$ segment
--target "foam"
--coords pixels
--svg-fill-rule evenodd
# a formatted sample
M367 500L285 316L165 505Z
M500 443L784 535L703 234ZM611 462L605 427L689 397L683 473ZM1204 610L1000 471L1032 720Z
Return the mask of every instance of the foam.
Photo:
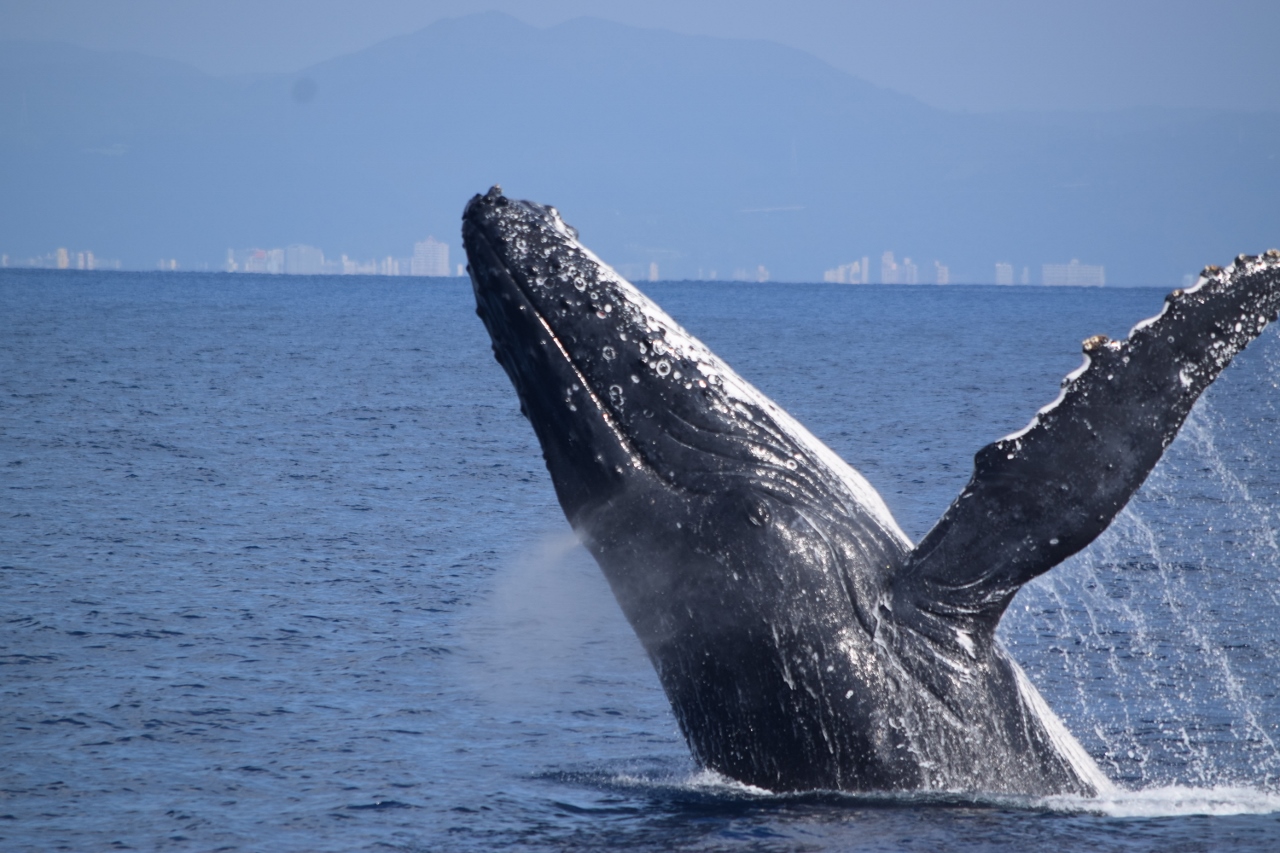
M1043 806L1055 811L1090 813L1119 818L1140 818L1202 816L1260 815L1280 812L1280 793L1241 787L1219 786L1204 788L1173 785L1171 786L1129 791L1117 789L1093 798L1070 796L1047 797L1039 801Z

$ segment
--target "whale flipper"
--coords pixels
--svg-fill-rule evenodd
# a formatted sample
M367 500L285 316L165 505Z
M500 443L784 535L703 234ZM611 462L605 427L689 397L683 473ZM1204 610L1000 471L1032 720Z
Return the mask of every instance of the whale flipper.
M1019 587L1081 550L1101 534L1139 488L1177 432L1199 395L1280 310L1280 253L1273 250L1259 257L1241 256L1227 269L1207 268L1194 288L1169 294L1162 314L1138 324L1124 341L1110 341L1101 335L1084 342L1085 364L1065 379L1059 399L1040 411L1026 428L983 448L976 454L973 478L916 548L893 580L895 612L914 611L914 627L937 641L962 631L975 642L990 644L997 622Z

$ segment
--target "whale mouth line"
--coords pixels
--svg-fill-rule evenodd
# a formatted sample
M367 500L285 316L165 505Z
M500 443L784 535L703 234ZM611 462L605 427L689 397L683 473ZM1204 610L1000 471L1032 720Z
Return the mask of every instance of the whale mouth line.
M506 265L499 262L496 267L501 270L518 295L524 308L529 311L554 345L556 350L591 401L606 427L635 465L641 467L639 463L643 458L637 447L623 431L613 414L603 403L599 395L571 355L543 312L539 309L518 276L512 274ZM476 236L494 258L500 257L486 234L478 228Z

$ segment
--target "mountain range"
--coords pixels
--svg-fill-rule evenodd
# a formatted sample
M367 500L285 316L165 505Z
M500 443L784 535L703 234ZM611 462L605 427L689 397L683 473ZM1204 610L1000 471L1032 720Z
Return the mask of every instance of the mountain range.
M828 268L889 250L930 270L935 259L950 266L952 281L991 281L996 261L1037 272L1043 262L1106 264L1108 283L1174 285L1204 265L1280 244L1280 113L1140 110L1099 113L952 113L866 83L802 52L768 42L694 37L583 18L542 30L495 12L448 20L291 74L220 79L172 61L46 43L0 42L0 250L20 259L61 246L87 248L144 268L161 256L219 266L228 249L303 243L356 256L402 255L429 233L456 245L460 212L469 196L499 182L509 194L555 204L601 257L634 276L656 264L663 278L721 277L765 267L774 280L815 281ZM1210 50L1188 61L1213 62Z

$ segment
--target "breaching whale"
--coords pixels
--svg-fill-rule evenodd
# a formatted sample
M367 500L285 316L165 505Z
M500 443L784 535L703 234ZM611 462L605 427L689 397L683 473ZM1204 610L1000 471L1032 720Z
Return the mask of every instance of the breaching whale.
M466 205L462 231L479 314L537 436L560 503L572 527L595 558L650 658L696 760L723 775L773 791L961 790L997 793L1094 795L1111 785L994 637L997 623L1019 587L1085 547L1106 528L1155 465L1200 393L1280 309L1280 253L1240 257L1227 269L1208 267L1194 287L1170 294L1160 315L1137 325L1126 340L1088 339L1083 366L1065 378L1060 395L1023 429L978 451L971 481L923 540L913 546L867 481L581 244L554 208L506 198L497 186Z

